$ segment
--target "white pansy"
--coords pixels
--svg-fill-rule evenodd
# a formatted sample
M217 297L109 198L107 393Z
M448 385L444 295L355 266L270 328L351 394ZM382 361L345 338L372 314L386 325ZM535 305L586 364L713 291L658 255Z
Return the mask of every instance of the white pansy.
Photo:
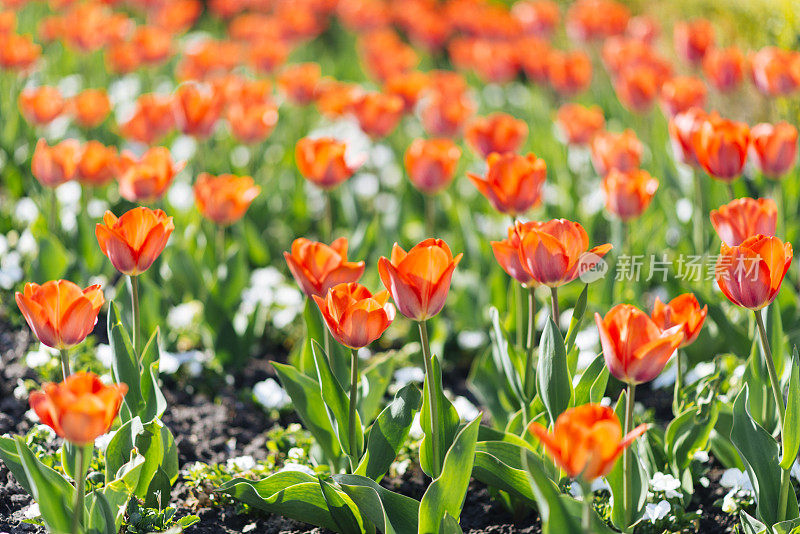
M266 380L256 383L253 389L253 394L256 401L263 407L269 410L276 409L280 409L286 406L291 400L283 388L272 378L267 378Z
M680 497L681 493L677 491L681 486L680 480L669 474L665 474L661 472L655 472L650 482L650 487L655 492L661 492L668 498L673 498Z
M645 514L652 524L662 519L670 512L671 508L669 502L665 500L662 500L656 504L650 503L646 504Z
M752 492L753 488L748 476L743 471L736 468L728 468L723 474L719 482L722 487Z

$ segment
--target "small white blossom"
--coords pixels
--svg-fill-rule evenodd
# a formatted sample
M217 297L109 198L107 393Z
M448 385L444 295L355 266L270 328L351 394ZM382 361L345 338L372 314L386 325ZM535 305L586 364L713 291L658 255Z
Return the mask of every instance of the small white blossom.
M231 458L226 461L226 465L229 470L247 471L252 469L256 467L256 462L252 455L248 455Z
M681 497L681 493L677 491L681 486L680 481L670 474L665 474L660 472L656 472L650 481L650 486L654 492L663 492L666 498L674 498Z
M267 378L266 380L256 383L253 389L253 394L257 402L263 407L268 410L276 409L278 410L289 404L291 400L283 388L272 378Z
M203 310L203 306L201 302L197 301L191 301L189 302L180 304L174 307L168 312L167 319L167 323L170 328L174 330L184 330L189 328L196 322Z
M24 197L18 201L15 207L14 216L20 223L27 224L31 224L39 217L39 210L34 200L29 197Z
M738 501L736 499L737 489L733 489L725 495L723 500L722 507L723 512L730 514L734 514L738 511L739 507Z
M693 458L693 459L702 463L706 463L709 462L709 455L707 451L699 450L694 453Z
M409 367L403 367L394 371L394 381L399 389L412 382L422 383L424 380L424 373L421 368L411 366Z
M313 476L315 474L312 469L305 465L294 462L286 462L283 467L280 471L297 471L305 473Z
M412 424L409 430L409 436L414 440L418 440L423 439L424 433L421 426L420 419L420 415L418 411L414 417Z
M22 515L27 519L34 519L42 515L38 504L34 502L25 508L21 511Z
M730 488L738 490L742 490L748 492L753 492L753 487L748 476L741 470L734 468L730 468L724 472L720 480L720 485L725 488Z
M58 355L58 351L45 345L40 342L38 349L27 353L25 360L27 366L33 368L37 368L48 364L52 359Z
M291 447L287 452L287 457L292 460L300 460L305 458L305 452L302 448L298 447Z
M97 448L104 452L115 435L117 431L111 431L96 438L94 443Z
M665 500L662 500L656 504L649 503L646 505L645 514L652 524L662 519L670 512L671 508L669 502Z

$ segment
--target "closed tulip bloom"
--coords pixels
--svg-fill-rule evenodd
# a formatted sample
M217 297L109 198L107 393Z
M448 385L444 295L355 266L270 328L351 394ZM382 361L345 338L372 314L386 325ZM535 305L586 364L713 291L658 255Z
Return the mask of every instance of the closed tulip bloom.
M345 181L364 163L366 158L362 156L356 158L347 156L347 149L345 143L336 139L325 137L316 139L305 137L298 141L295 148L295 156L298 169L305 178L321 188L327 190L333 189Z
M674 28L674 42L677 53L688 62L695 63L699 63L714 44L715 40L715 33L713 25L706 19L696 19L688 22L678 22Z
M314 100L316 88L321 76L321 66L317 63L310 62L286 66L278 76L278 86L291 102L298 105L306 105Z
M23 292L15 293L15 300L27 323L39 341L45 345L60 350L72 347L82 342L92 331L96 323L98 314L104 302L104 297L100 285L93 285L83 289L68 280L48 281L41 285L30 283L25 284Z
M351 104L350 109L358 121L362 131L374 139L380 139L392 132L398 123L404 111L404 102L400 96L376 92L371 92L362 95Z
M278 111L276 106L271 102L248 104L235 102L228 106L226 117L233 135L239 142L247 144L255 144L263 142L271 135L278 120Z
M389 78L383 86L383 91L387 94L392 94L400 97L403 101L405 113L411 112L419 101L423 94L429 87L430 81L426 72L414 71L399 73Z
M591 145L591 157L595 169L600 176L606 176L613 168L624 172L637 169L640 165L643 146L632 129L626 129L623 133L604 132L598 133L593 139Z
M586 107L579 104L569 103L560 107L557 113L556 123L566 142L571 145L588 145L593 137L603 129L605 125L605 121L602 110L597 106Z
M491 242L492 249L496 260L507 274L525 286L529 284L534 280L531 276L525 269L522 264L519 251L521 243L520 235L517 230L517 226L523 224L518 222L514 225L508 227L508 236L505 240Z
M721 241L729 246L737 246L750 237L760 234L768 236L774 236L776 231L777 217L777 206L774 200L767 198L754 199L746 197L737 199L710 212L711 222Z
M645 113L651 108L661 88L661 80L658 73L652 68L646 65L624 68L616 80L614 85L616 93L621 103L629 110L636 113Z
M745 58L741 50L735 47L721 49L713 49L708 51L703 60L703 70L707 79L715 88L721 92L727 92L736 88L740 83L742 79L745 65Z
M566 473L571 478L579 477L588 482L608 474L623 451L648 429L647 423L639 425L624 437L619 419L612 409L598 404L588 404L568 409L557 418L551 435L542 424L532 422L529 426L529 431L539 439L545 450Z
M541 190L546 177L547 167L545 161L531 153L525 156L512 153L497 154L493 152L487 159L488 168L485 178L469 172L468 176L478 189L487 199L497 211L507 214L516 215L526 212L540 203L541 199Z
M51 147L44 139L39 139L36 145L31 164L32 175L43 185L49 187L56 187L74 178L78 165L80 154L80 143L75 139L67 139Z
M707 115L701 108L693 107L685 111L681 112L670 118L668 126L670 141L675 159L681 163L695 167L699 167L700 165L694 150L693 141L694 135L701 127Z
M750 57L751 75L755 86L763 94L769 96L787 95L797 91L800 86L800 54L795 51L786 50L775 47L764 47Z
M605 195L606 207L609 211L624 221L628 221L641 215L648 207L660 183L646 171L640 169L624 172L613 169L602 180L601 186Z
M404 157L404 164L410 180L415 187L426 194L435 194L447 187L452 180L461 155L461 150L454 142L447 138L421 139L414 140L406 151Z
M106 146L96 140L91 140L84 144L81 153L77 168L77 178L81 184L97 187L101 187L112 181L116 174L118 158L116 148L112 146Z
M186 162L173 163L169 150L165 147L154 147L147 150L141 158L130 165L119 178L119 192L122 197L132 202L154 202L162 197L172 182L176 174L184 168Z
M329 289L340 284L358 282L365 269L364 261L354 262L348 261L348 239L343 237L335 240L330 245L301 238L294 240L290 252L284 252L284 257L293 276L303 292L308 297L325 297Z
M425 131L431 136L446 137L456 137L461 131L468 118L475 112L475 105L466 93L450 93L434 92L421 101L420 116Z
M511 11L512 16L519 22L526 33L542 37L549 38L557 26L560 20L560 16L559 5L552 0L524 0L513 4Z
M574 95L583 91L589 87L592 77L592 66L590 58L582 51L574 51L566 53L554 50L548 56L548 81L557 92L563 95Z
M794 167L797 159L798 131L794 126L786 122L781 122L776 124L760 123L751 129L752 142L750 146L750 152L758 167L763 174L771 178L778 178L784 175Z
M72 114L79 125L85 128L92 128L101 124L109 114L111 110L111 103L105 89L88 89L79 93L70 100L69 106Z
M517 151L524 142L528 134L528 127L525 122L505 113L497 112L484 117L477 117L468 124L465 130L465 139L477 154L484 158L488 157L491 153L496 152L500 153Z
M235 176L231 174L225 174L217 176L213 176L207 173L201 173L195 183L194 188L195 201L198 209L203 216L217 224L227 226L242 218L252 202L260 194L261 188L255 185L253 179L248 176Z
M759 234L748 238L739 245L730 247L723 242L715 270L717 284L724 295L734 304L752 310L759 310L768 305L775 299L792 260L793 253L791 244L782 242L779 238Z
M220 95L210 86L197 83L187 83L182 85L176 90L173 102L175 107L175 114L177 126L183 133L201 138L210 136L222 112L224 103Z
M671 118L694 107L702 109L705 106L707 94L707 89L703 80L697 77L687 76L679 76L671 79L664 83L660 92L661 103L665 113Z
M352 349L358 349L368 345L380 337L392 322L396 313L393 305L388 303L389 293L384 290L373 295L366 287L354 282L339 284L330 289L324 298L313 295L314 300L318 306L333 337L341 344Z
M378 263L379 273L384 286L391 294L400 312L407 317L416 321L424 321L438 314L444 306L449 291L452 275L463 254L453 257L450 248L442 239L429 238L421 242L406 252L396 243L393 246L391 258L381 257Z
M645 313L634 306L627 304L619 304L611 309L603 319L598 312L594 316L599 331L602 350L606 364L611 374L620 381L634 385L651 381L661 373L671 356L684 341L683 326L679 325L663 330Z
M679 348L686 347L696 340L707 316L708 306L701 308L694 294L686 293L673 298L669 303L665 304L657 296L651 316L656 325L662 330L667 330L676 326L682 326L684 338Z
M627 7L620 3L612 0L578 0L571 5L566 16L566 22L567 34L573 39L584 41L598 40L624 33L630 17L630 13Z
M101 249L118 271L129 276L135 276L147 270L161 253L174 229L173 219L161 210L152 210L146 207L141 206L128 211L119 218L109 211L105 213L102 223L96 224L96 236Z
M168 95L161 95L153 93L142 94L137 100L134 113L128 121L120 125L120 133L127 139L150 145L156 142L175 127L175 119L173 109L172 97Z
M661 33L661 29L658 21L651 17L646 15L633 16L628 22L626 30L626 36L647 44L652 44Z
M36 125L47 125L64 112L65 102L58 88L49 86L39 86L41 87L25 89L19 94L19 108L24 118L29 122Z
M747 124L723 118L713 111L702 123L692 137L692 147L699 163L709 175L722 181L731 182L741 174L746 160L750 138L750 131Z
M43 424L53 429L58 436L75 445L84 446L93 444L95 439L108 432L119 411L120 407L128 388L125 384L105 385L94 373L78 372L68 377L61 383L45 383L40 391L32 392L29 398L30 405Z
M153 26L140 25L136 29L132 37L131 42L134 46L138 54L141 61L146 64L155 65L163 62L169 58L173 53L172 46L172 37L171 33L164 29Z
M30 35L20 35L13 33L0 35L0 67L17 71L25 71L32 67L41 55L41 48L38 44L34 43Z

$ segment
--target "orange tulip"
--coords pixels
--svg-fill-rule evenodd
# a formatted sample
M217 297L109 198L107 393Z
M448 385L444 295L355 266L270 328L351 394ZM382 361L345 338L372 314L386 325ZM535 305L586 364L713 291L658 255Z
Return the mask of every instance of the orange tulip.
M445 92L435 91L422 100L420 112L420 117L425 130L430 136L445 137L454 137L459 134L467 120L475 112L475 105L466 93L460 92Z
M278 120L278 114L277 107L271 102L248 104L236 102L227 107L226 117L233 135L240 143L251 144L261 143L271 135Z
M797 91L800 86L800 53L781 49L774 47L764 47L750 57L751 76L756 87L762 94L769 96L787 95Z
M35 411L41 422L54 430L57 435L76 445L85 446L93 444L95 439L108 432L119 411L123 399L128 390L127 384L105 385L94 373L78 372L68 377L61 383L45 383L40 391L32 392L29 399L30 406Z
M398 96L403 100L404 112L411 112L422 96L425 90L429 87L430 81L427 74L419 71L411 71L397 74L389 78L383 86L383 90L386 94L390 94Z
M11 33L15 30L17 21L16 12L8 10L10 11L0 11L0 35L3 35Z
M132 37L131 41L141 61L146 64L153 65L161 63L169 58L172 54L172 36L170 32L164 29L154 26L139 25L136 29Z
M71 99L69 107L77 123L84 128L93 128L100 125L104 121L111 111L111 103L105 89L86 89Z
M692 107L685 111L681 112L670 118L668 128L670 137L670 141L675 159L680 162L690 166L699 167L699 163L693 147L693 138L695 134L700 128L704 121L707 115L703 110L697 107Z
M488 169L485 178L469 172L468 176L478 189L489 201L496 210L502 213L513 215L517 215L527 211L540 203L541 199L541 190L546 177L547 167L545 161L531 153L526 156L509 153L502 154L494 153L487 158Z
M741 51L735 47L723 49L712 49L708 51L703 59L703 70L707 79L721 92L727 92L736 88L741 82L745 65L745 58Z
M173 0L170 2L165 2L158 6L150 14L154 25L174 33L182 33L190 29L202 12L202 4L197 0Z
M625 32L630 16L628 8L622 4L612 0L578 0L571 5L567 13L566 20L567 33L571 38L583 41L599 40L612 36L619 35Z
M784 243L777 237L760 234L748 238L739 245L730 247L724 243L722 244L715 271L716 281L723 294L734 304L752 310L759 310L771 303L776 297L793 257L793 251L790 243Z
M677 53L687 61L694 63L698 63L702 60L706 53L713 45L715 41L715 33L711 22L705 19L696 19L688 22L678 22L674 28L674 42Z
M389 293L384 290L373 295L366 287L354 282L339 284L330 289L324 299L313 294L314 300L320 309L327 325L332 335L340 344L353 349L358 349L366 346L380 337L392 322L395 316L395 309L392 303L388 303Z
M524 0L513 4L511 11L512 16L518 21L526 33L546 38L550 37L560 21L560 16L559 5L552 0Z
M452 275L463 254L453 257L450 248L442 239L429 238L421 242L406 252L395 242L390 258L380 257L378 264L379 273L384 286L389 291L402 314L415 321L424 321L438 314L443 308L449 291Z
M353 102L359 98L363 91L358 85L327 79L323 79L318 82L315 93L315 103L318 110L324 115L330 118L338 118L345 114L350 108Z
M74 178L78 165L80 154L80 143L74 139L67 139L51 147L47 143L44 139L39 139L36 145L32 159L31 168L33 176L43 185L49 187L56 187Z
M314 139L306 137L298 141L295 148L295 156L298 169L304 177L322 189L329 190L336 187L348 179L365 161L365 157L353 158L348 158L345 143L333 138L320 138Z
M278 39L262 37L250 43L248 48L249 62L252 67L259 72L267 74L271 74L277 69L285 63L291 50L289 46L284 42Z
M525 54L519 54L518 61L522 70L528 79L536 83L544 83L548 81L549 56L552 52L552 47L548 41L537 37L527 36L517 39L517 45L520 50L524 50Z
M577 146L589 144L593 137L605 127L605 119L602 111L599 106L585 107L579 104L569 103L560 107L557 113L556 123L568 144Z
M121 134L127 139L150 145L162 138L175 126L172 97L153 93L142 94L137 100L134 114L128 121L120 125Z
M633 39L637 40L646 44L652 44L660 34L661 30L658 21L651 17L646 15L639 15L631 18L628 22L626 30L626 36Z
M32 38L27 35L20 35L13 33L0 35L0 67L7 69L12 69L18 71L25 71L32 67L41 54L41 48L38 44L34 43Z
M683 325L674 326L664 331L648 315L630 304L620 304L612 308L603 319L599 313L595 313L595 320L599 331L602 350L606 364L611 374L621 381L634 385L650 381L659 375L672 355L684 341Z
M592 77L592 66L590 58L583 51L574 51L566 53L553 50L548 56L548 80L552 87L559 93L563 95L573 95L581 92L589 87Z
M722 118L716 112L712 112L702 122L692 138L692 146L698 161L708 174L717 179L727 182L731 182L740 175L746 160L750 138L750 132L747 124Z
M679 348L686 347L696 340L704 323L708 309L707 305L701 309L696 297L691 292L674 297L669 303L665 304L656 296L653 311L651 315L652 319L661 330L667 330L676 326L682 326L684 338Z
M623 133L601 132L594 136L591 145L591 156L595 169L599 175L604 176L614 168L623 172L637 169L640 165L643 146L632 129L626 129Z
M602 180L601 187L605 195L606 207L608 211L616 215L624 221L628 221L641 215L648 207L659 185L658 180L654 178L646 171L639 169L624 172L613 168Z
M102 223L96 224L96 236L101 249L118 271L129 276L135 276L147 270L161 253L174 229L173 219L161 210L152 210L146 207L141 206L130 210L118 218L108 210L105 214Z
M534 281L530 274L526 271L521 262L519 250L521 243L520 235L516 226L523 224L518 222L508 227L508 237L500 241L491 241L493 252L496 260L507 274L522 284L527 285Z
M722 242L730 246L737 246L750 237L760 234L767 236L774 236L776 231L777 217L777 206L774 200L767 198L754 199L746 197L737 199L710 212L710 217L712 224Z
M321 76L321 69L318 63L310 62L287 66L278 77L278 84L280 88L290 101L298 105L305 105L313 101L317 85Z
M242 218L252 202L260 194L261 188L255 185L253 179L248 176L235 176L231 174L224 174L216 177L206 173L200 173L194 186L194 192L196 204L201 214L208 219L220 225L227 226Z
M19 107L22 114L28 122L37 125L47 125L64 112L65 102L58 88L49 86L39 86L41 87L25 89L19 94Z
M776 124L760 123L751 129L752 142L750 146L750 152L758 167L763 174L771 178L778 178L784 175L794 167L797 158L798 130L792 125L786 122L781 122Z
M705 84L702 79L696 77L686 76L679 76L671 79L664 83L660 92L661 103L665 113L670 117L672 117L693 107L700 108L704 108L707 95L707 89Z
M465 139L475 152L483 158L487 157L492 153L516 152L525 141L528 134L528 127L525 122L505 113L497 112L484 117L477 117L468 124L465 130Z
M90 140L83 146L77 168L77 179L84 185L99 187L106 185L113 179L117 171L117 149L112 146L107 147L98 141Z
M175 106L175 115L177 126L183 133L201 138L210 136L222 112L224 103L222 97L211 86L197 83L186 83L177 88L173 102Z
M533 422L528 427L530 432L538 438L548 453L570 478L580 477L588 482L608 474L623 451L648 429L648 424L641 424L624 437L622 433L622 427L618 418L611 408L595 404L588 404L566 410L557 418L552 434L548 433L547 429L539 423Z
M629 110L636 113L645 113L651 108L662 86L662 82L657 71L646 64L632 67L624 68L616 79L614 86L617 95L621 103Z
M521 240L519 252L522 265L535 282L554 288L567 284L597 264L606 253L613 248L611 244L598 245L588 250L589 242L588 235L581 224L563 219L555 219L545 222L534 221L517 224L517 231Z
M173 180L176 174L184 168L185 162L173 164L170 152L166 147L152 147L146 151L138 161L131 162L119 177L119 192L122 197L132 202L154 202L162 197Z
M350 109L358 121L363 132L375 139L383 138L389 134L397 125L404 111L404 102L400 96L375 92L370 92L362 95L351 104Z
M324 297L330 289L337 285L357 282L363 274L366 265L363 261L351 262L347 260L348 242L347 238L342 237L334 241L330 246L320 242L311 241L304 238L298 238L292 243L291 252L284 252L284 257L293 276L307 297Z
M98 314L104 302L103 293L99 285L93 285L84 289L67 280L48 281L41 285L30 283L25 284L24 291L15 293L15 299L29 326L42 344L60 350L72 347L82 342L92 331L96 323Z
M404 157L405 169L413 185L422 192L428 194L435 194L447 187L453 179L456 168L461 155L461 150L450 139L444 138L436 139L415 139L406 151Z

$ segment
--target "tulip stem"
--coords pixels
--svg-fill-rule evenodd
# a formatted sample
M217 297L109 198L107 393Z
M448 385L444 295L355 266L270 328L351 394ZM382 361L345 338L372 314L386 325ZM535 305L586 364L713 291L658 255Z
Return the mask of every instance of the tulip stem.
M58 206L57 195L55 187L49 187L50 205L49 222L50 234L55 235L57 231L58 221Z
M782 439L783 435L785 411L785 405L771 350L760 310L755 310L754 313L769 376L775 404L778 415L779 427ZM790 483L789 470L782 468L781 475L781 484L778 508L778 520L781 521L785 519L789 487Z
M438 400L434 383L435 379L432 367L430 348L427 329L427 322L424 320L418 322L421 341L429 402L430 418L432 434L431 438L434 459L432 468L433 468L432 478L437 478L441 472L440 460L439 428L438 407Z
M72 525L71 534L77 534L81 531L80 526L83 521L84 509L86 473L88 469L87 454L91 450L89 446L81 445L77 447L77 468L75 482L75 497L73 511Z
M328 192L325 194L324 223L324 227L323 234L325 237L325 242L330 243L332 239L333 231L333 220L332 197L332 193Z
M674 386L673 405L673 414L677 417L682 407L681 396L681 392L683 385L683 376L681 352L678 350L675 355L676 377Z
M559 320L560 316L558 298L558 287L551 287L551 289L552 318L557 327L559 326Z
M630 524L633 510L632 495L632 482L631 478L632 472L632 468L631 464L632 456L629 452L629 448L627 446L623 452L623 492L624 514L625 519L623 532L629 532ZM633 425L633 415L635 403L635 384L629 383L627 389L625 418L623 435L626 436L630 433Z
M219 225L216 230L216 248L218 261L220 264L224 263L225 257L225 228L223 225Z
M65 349L60 349L60 355L62 372L64 380L71 375L71 371L69 358L68 349L64 348Z
M582 519L581 525L583 534L592 534L593 493L589 482L580 479L579 483L581 487L583 496Z
M692 218L694 232L695 252L701 255L705 253L705 242L704 223L707 216L706 212L702 186L702 174L695 169L693 173L695 192L695 205L697 212L697 216Z
M736 196L733 185L732 183L728 182L727 185L726 183L729 196L731 201L736 200Z
M424 194L425 226L426 237L432 237L434 232L435 225L436 211L435 200L432 195Z
M356 441L357 396L358 394L358 355L356 349L351 349L351 377L349 403L348 435L349 439L350 449L351 473L354 473L358 465L360 455L360 451Z
M137 359L141 357L141 347L140 318L139 295L139 287L138 276L134 275L130 275L131 287L132 311L132 341L134 350L137 356Z
M515 315L516 323L516 345L521 348L523 339L523 309L521 285L515 282L514 287Z

